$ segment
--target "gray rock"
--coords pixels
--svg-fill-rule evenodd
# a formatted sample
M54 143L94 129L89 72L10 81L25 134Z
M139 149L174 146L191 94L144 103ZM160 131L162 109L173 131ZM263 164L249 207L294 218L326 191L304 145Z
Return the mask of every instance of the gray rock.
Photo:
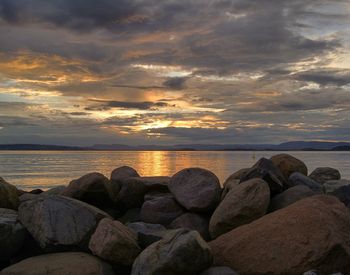
M170 178L168 177L129 177L127 178L122 178L114 181L114 183L120 185L120 190L118 194L115 199L119 207L125 210L133 208L137 208L141 207L144 201L144 197L147 192L154 191L168 191L168 185Z
M173 176L170 181L169 188L171 192L179 203L188 210L192 212L209 212L213 210L218 204L220 200L221 194L221 190L219 181L217 177L211 172L207 170L199 168L188 168L180 171Z
M66 197L60 196L39 196L38 198L22 202L19 208L19 220L35 239L39 243L40 247L47 251L60 251L74 248L87 249L89 238L96 228L98 223L102 218L109 217L106 213L92 206L80 201Z
M260 178L264 180L269 186L272 196L281 192L284 190L287 184L285 179L281 171L274 165L272 161L265 158L261 158L257 163L255 163L253 167L240 179L240 183L247 181L254 178Z
M177 203L173 197L161 197L151 200L145 201L141 208L140 217L141 221L148 223L167 225L175 219L184 213L183 208Z
M202 275L240 275L236 272L234 271L229 267L223 266L214 266L216 267L212 267L206 270L199 274Z
M302 185L306 186L313 191L318 193L322 193L322 188L321 184L302 174L298 172L292 173L288 180L289 182L289 187L297 186L298 185Z
M155 199L162 197L169 197L174 198L174 196L169 192L152 191L147 193L146 193L144 197L144 201L147 201Z
M68 252L64 253L59 253L49 254L28 258L4 269L0 273L2 275L72 275L113 275L115 274L111 266L96 257L86 253L78 252Z
M7 261L20 250L24 243L27 233L24 227L20 223L17 219L18 215L16 211L9 209L4 208L0 208L0 261Z
M140 176L137 171L133 168L128 166L123 166L117 168L112 171L110 178L112 181L121 179L131 177L140 177Z
M234 182L238 181L236 180L240 181L241 177L245 176L246 174L250 169L251 168L244 168L242 169L241 169L232 174L227 178L223 184L224 187L229 183L232 181L236 181Z
M134 208L127 210L124 214L124 215L117 219L124 224L132 223L135 222L139 222L140 220L140 213L141 209L139 208Z
M91 237L89 247L93 254L97 256L102 259L106 260L115 264L119 264L127 266L131 265L141 251L140 247L138 246L137 239L137 234L127 227L118 221L114 221L110 219L106 218L101 220L95 232Z
M62 193L66 188L66 186L64 185L58 185L60 186L56 186L47 190L43 192L43 194L48 195L61 195Z
M204 240L208 240L210 239L209 228L209 219L205 216L194 213L185 213L177 218L171 222L168 228L173 229L184 228L190 230L194 230L200 233L200 234Z
M201 238L198 232L194 231L189 231L180 229L168 234L161 240L147 247L136 259L133 265L131 275L150 275L159 274L176 275L181 274L185 275L196 274L210 267L213 260L208 244Z
M238 179L231 179L231 180L226 182L222 191L221 198L221 202L224 198L232 188L235 188L240 182L240 180Z
M216 209L211 217L209 225L209 231L212 238L215 238L244 224L250 223L264 215L267 211L270 199L270 190L268 185L263 179L255 178L238 185L236 188L231 189L230 191Z
M0 208L5 208L17 210L19 203L18 195L18 191L16 187L8 183L2 178L0 176Z
M286 207L295 202L304 198L315 195L316 193L306 186L304 185L298 185L293 187L292 187L277 195L271 199L269 208L269 212L272 212L282 208Z
M350 208L350 184L348 185L340 186L340 187L336 189L332 192L331 192L327 194L331 195L335 196L349 208Z
M345 186L350 185L350 180L347 180L343 179L341 180L337 180L327 181L327 182L323 184L323 189L325 193L331 193L338 189L339 188L343 186Z
M318 168L317 168L308 176L312 179L319 183L323 184L328 181L333 180L340 180L341 176L339 171L336 169L329 167L320 167Z
M112 193L110 181L103 174L94 172L96 173L90 173L83 176L78 179L71 181L69 185L63 190L62 195L76 199L98 207L103 208L113 205L112 198Z
M139 244L141 248L145 248L153 243L158 241L162 239L169 231L163 225L157 224L152 224L141 222L137 222L133 223L129 223L127 226L137 233L138 241Z

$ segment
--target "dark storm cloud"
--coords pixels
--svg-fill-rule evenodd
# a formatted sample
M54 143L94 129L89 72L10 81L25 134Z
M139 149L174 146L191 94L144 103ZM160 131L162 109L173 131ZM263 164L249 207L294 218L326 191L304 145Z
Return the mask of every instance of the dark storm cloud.
M172 77L174 78L170 78L163 82L163 85L168 88L176 90L181 90L185 88L185 83L188 79L188 77Z
M112 101L90 100L92 101L99 102L99 103L86 107L85 110L92 111L96 111L109 110L115 108L130 109L147 110L154 109L162 107L168 107L169 105L168 103L164 102L133 102L113 101Z
M323 86L328 85L342 86L350 84L350 70L344 70L324 70L323 71L317 70L303 72L296 75L296 79L303 81L305 81L314 82Z

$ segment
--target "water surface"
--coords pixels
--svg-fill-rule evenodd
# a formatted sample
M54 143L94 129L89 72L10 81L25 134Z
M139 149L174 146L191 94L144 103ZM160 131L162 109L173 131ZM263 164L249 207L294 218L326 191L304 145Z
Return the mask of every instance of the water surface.
M256 152L246 151L243 152L231 151L122 151L0 151L0 176L20 188L27 190L37 188L41 188L45 189L57 185L68 184L71 180L79 177L89 172L100 172L109 177L111 171L118 166L127 165L134 167L142 176L165 176L172 175L176 172L184 168L191 167L199 167L206 168L214 172L222 182L231 174L239 169L252 166L260 157L268 157L282 152L266 152L260 151ZM311 172L315 167L325 166L335 167L340 170L343 178L350 178L350 152L288 152L305 162Z

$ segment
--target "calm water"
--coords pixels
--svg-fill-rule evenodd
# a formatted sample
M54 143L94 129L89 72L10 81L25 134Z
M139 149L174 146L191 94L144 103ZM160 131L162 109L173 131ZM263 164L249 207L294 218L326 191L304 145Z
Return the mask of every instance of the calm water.
M145 176L156 175L173 175L175 172L187 167L201 167L206 168L214 172L222 182L231 174L239 169L252 166L260 157L268 157L281 152L221 152L205 151L195 152L189 151L179 152L157 151L122 152L110 151L97 152L93 151L68 151L0 151L0 176L20 188L25 189L41 188L45 189L57 185L68 184L72 179L77 178L89 172L97 171L109 176L111 171L118 166L127 165L134 167L141 175ZM342 177L350 179L350 152L289 152L294 156L304 161L311 172L315 167L325 166L329 166L337 168L341 171Z

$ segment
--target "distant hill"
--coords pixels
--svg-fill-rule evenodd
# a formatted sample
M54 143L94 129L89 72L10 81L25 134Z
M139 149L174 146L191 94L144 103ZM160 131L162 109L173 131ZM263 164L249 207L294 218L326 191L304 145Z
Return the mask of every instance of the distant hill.
M0 150L75 150L101 150L124 151L185 151L245 151L249 150L258 151L296 151L305 150L328 151L332 150L337 151L350 151L350 142L333 142L311 141L294 141L292 142L287 142L279 144L204 144L182 144L165 146L153 145L142 145L134 146L119 144L97 144L88 147L70 146L51 145L29 144L8 144L0 145Z

